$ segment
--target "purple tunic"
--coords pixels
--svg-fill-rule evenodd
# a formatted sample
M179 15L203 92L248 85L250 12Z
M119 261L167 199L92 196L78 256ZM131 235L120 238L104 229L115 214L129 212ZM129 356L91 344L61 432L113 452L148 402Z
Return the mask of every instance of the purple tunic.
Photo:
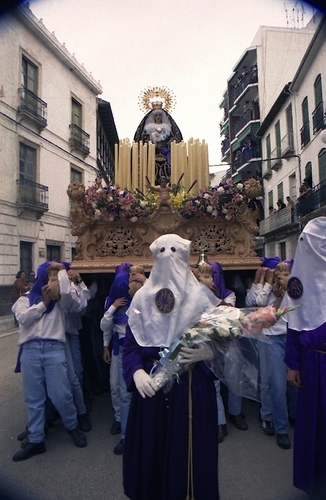
M315 498L325 498L326 486L326 355L326 323L311 331L302 331L288 330L285 361L289 368L300 371L302 387L298 391L298 398L294 440L294 450L293 465L294 469L293 482L296 487L304 491Z
M153 359L159 359L157 347L140 347L128 327L125 339L123 361L123 370L128 390L133 391L126 433L123 460L123 478L125 494L132 500L185 500L187 495L188 474L189 404L188 406L189 372L185 372L180 378L180 383L175 382L170 392L166 394L161 389L151 398L142 398L136 389L133 380L133 372L143 367L148 374L153 366ZM193 476L193 498L200 500L219 500L218 485L218 428L217 411L214 376L201 361L192 371L192 414Z

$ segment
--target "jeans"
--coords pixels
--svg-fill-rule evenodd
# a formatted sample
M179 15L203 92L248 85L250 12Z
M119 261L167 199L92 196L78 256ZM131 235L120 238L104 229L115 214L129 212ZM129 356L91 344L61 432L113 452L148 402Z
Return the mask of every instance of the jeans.
M34 443L43 442L45 435L44 429L45 425L45 403L47 394L60 414L63 424L67 430L71 430L77 427L77 413L74 405L71 387L68 377L68 371L64 345L62 342L49 340L31 340L23 345L21 360L22 374L24 397L28 413L28 418L29 442Z
M242 397L237 395L228 388L228 413L232 415L239 415L241 412ZM217 403L218 417L218 425L224 425L226 422L225 411L222 397L220 391L220 380L216 380L215 383Z
M127 392L126 384L123 375L122 360L123 350L123 346L119 346L118 367L118 377L119 381L120 401L121 430L121 439L125 439L125 434L128 417L130 404L132 395L131 392Z
M67 363L68 371L68 377L72 390L74 403L76 407L78 415L84 415L87 411L84 400L83 391L82 386L78 378L76 373L71 351L70 343L68 341L64 344L65 348L65 351Z
M287 391L287 367L284 361L286 338L286 334L282 335L272 335L268 336L270 342L260 342L260 366L261 388L261 408L260 412L262 420L273 421L276 434L287 434L288 430Z
M79 336L78 334L68 333L66 333L66 338L69 344L74 368L76 374L82 387L83 387L83 372L84 370L82 360L81 350Z
M110 365L110 385L111 401L114 411L114 417L117 422L121 422L120 409L120 401L119 378L119 374L118 376L119 368L119 355L114 355L112 351Z

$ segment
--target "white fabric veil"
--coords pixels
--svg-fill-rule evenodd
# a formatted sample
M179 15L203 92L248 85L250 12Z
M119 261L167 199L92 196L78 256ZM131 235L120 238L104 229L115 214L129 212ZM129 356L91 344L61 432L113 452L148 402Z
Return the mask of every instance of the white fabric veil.
M299 331L304 330L313 330L326 322L326 308L321 305L325 297L326 275L326 217L318 217L308 222L300 235L291 272L291 277L288 284L287 293L283 301L282 306L291 306L302 305L297 310L287 313L286 317L289 328Z
M221 301L204 285L200 284L194 276L188 262L191 242L174 234L169 234L158 237L151 245L149 249L153 252L154 261L150 276L143 286L135 295L127 312L129 319L129 325L139 346L147 346L168 347L175 338L180 338L186 328L193 326L200 318L201 314L217 306Z

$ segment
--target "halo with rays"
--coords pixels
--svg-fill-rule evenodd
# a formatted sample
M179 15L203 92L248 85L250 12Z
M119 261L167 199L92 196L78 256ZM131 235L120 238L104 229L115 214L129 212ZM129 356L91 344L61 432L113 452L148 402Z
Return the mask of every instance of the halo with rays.
M176 99L174 94L171 90L166 87L148 87L142 91L140 95L138 100L140 108L144 113L156 108L162 108L168 112L173 111L176 103Z

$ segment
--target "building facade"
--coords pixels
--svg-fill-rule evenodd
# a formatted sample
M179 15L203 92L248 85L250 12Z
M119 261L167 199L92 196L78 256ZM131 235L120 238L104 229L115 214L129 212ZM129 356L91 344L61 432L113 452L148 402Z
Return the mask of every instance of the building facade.
M0 313L7 312L10 305L10 292L14 278L20 268L26 271L35 270L42 261L55 259L69 261L73 259L75 238L70 233L70 205L66 191L70 181L79 181L88 186L95 178L99 171L114 172L113 157L113 142L118 140L109 103L101 100L101 112L99 117L97 96L102 93L102 87L68 51L31 11L27 5L21 5L0 17L0 65L1 69L0 86L0 232L1 236L0 257Z
M293 258L295 251L298 237L304 225L312 218L326 214L326 125L325 118L326 72L325 68L326 48L326 17L323 16L307 49L304 54L290 83L286 84L270 109L257 134L261 138L263 159L262 168L265 191L265 198L264 202L265 218L260 225L260 233L265 239L265 256L278 255L282 258ZM279 199L285 204L285 208L276 207Z

